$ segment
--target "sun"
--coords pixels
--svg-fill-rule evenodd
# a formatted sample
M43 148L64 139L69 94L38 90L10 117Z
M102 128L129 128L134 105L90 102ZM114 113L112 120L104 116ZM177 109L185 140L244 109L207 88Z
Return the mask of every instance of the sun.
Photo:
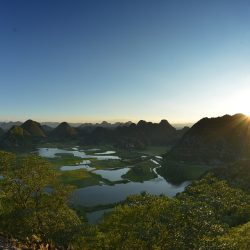
M227 103L226 107L229 112L230 113L232 114L241 113L247 116L250 116L250 89L244 91L242 90L236 93L234 93L227 99Z

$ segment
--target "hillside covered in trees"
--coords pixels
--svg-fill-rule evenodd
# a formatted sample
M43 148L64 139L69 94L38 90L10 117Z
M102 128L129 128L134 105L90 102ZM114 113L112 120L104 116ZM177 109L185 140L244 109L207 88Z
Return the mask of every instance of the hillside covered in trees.
M248 157L250 156L250 121L249 117L242 114L236 114L232 116L228 115L215 118L203 118L195 124L192 127L174 147L171 152L171 157L184 161L208 163L214 163L229 162Z
M242 170L238 174L238 180L244 179L244 174L249 173L250 167L249 162L242 165L231 165L232 170L226 174L218 173L208 173L187 187L185 191L172 198L151 195L146 193L129 197L123 204L118 206L105 216L103 221L95 226L86 224L83 214L73 208L70 202L70 187L60 186L56 180L56 175L45 160L36 156L17 157L13 154L5 152L0 152L0 172L3 177L0 181L0 233L7 238L16 240L15 244L28 249L32 248L39 249L43 246L49 245L51 249L191 249L240 249L247 250L250 243L250 203L249 182L235 181L235 175L233 169L238 167Z
M14 150L12 149L20 150L34 148L40 143L49 142L74 142L80 145L91 145L110 144L125 149L144 148L148 146L162 145L167 146L171 146L175 144L188 129L187 127L181 130L177 130L165 120L163 120L159 123L148 122L141 120L137 124L131 123L127 123L123 125L114 127L106 126L87 126L71 127L68 123L64 122L60 124L55 128L52 128L48 126L43 126L39 123L31 120L29 120L18 126L16 125L12 127L6 132L0 130L0 145L3 149Z
M0 233L9 244L20 246L24 249L38 249L45 247L52 249L183 249L248 250L250 243L250 170L248 128L250 123L247 117L242 115L235 115L210 119L206 118L201 120L189 130L176 131L167 121L162 121L158 124L149 123L141 121L137 124L132 124L115 128L91 128L87 127L73 128L68 123L63 123L54 129L46 129L37 122L28 121L20 126L15 126L2 135L2 145L12 147L33 147L42 142L58 142L62 143L73 140L83 144L91 144L96 145L109 143L132 152L133 148L137 147L141 148L151 145L175 145L162 159L162 167L156 169L165 178L172 178L172 183L186 181L186 172L193 172L193 164L197 164L198 169L202 168L203 164L211 165L200 178L193 181L184 191L171 198L162 195L157 196L146 193L131 196L107 213L98 225L87 224L85 211L71 203L71 194L74 188L60 182L56 172L46 160L31 154L27 156L0 151ZM186 131L183 137L180 136Z

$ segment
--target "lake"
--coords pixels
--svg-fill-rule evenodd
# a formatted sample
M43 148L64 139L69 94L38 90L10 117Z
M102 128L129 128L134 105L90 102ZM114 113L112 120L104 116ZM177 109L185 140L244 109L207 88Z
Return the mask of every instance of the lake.
M71 154L76 157L78 157L84 159L89 159L108 160L119 160L120 158L120 157L112 155L106 155L106 152L102 155L96 153L94 154L89 155L84 152L83 150L79 150L76 148L71 148L74 150L70 150L55 148L38 148L38 153L41 157L50 158L61 157L57 155L60 154ZM115 154L115 151L111 151L114 152Z
M112 186L106 185L99 186L99 185L76 189L72 195L72 200L75 204L83 206L90 206L104 205L119 202L125 200L127 196L134 194L138 194L145 191L146 192L157 195L163 194L170 197L176 196L175 195L180 192L184 192L185 187L191 182L187 181L179 185L173 185L162 178L157 177L157 178L147 181L141 182L143 183L137 182L131 182L119 184L116 184Z
M126 174L130 169L131 168L125 167L120 169L106 170L96 170L92 172L100 175L103 176L101 177L107 179L111 181L116 181L123 180L122 175Z
M90 154L85 153L85 151L91 152L95 152L96 149L83 151L78 149L78 147L74 147L72 150L68 150L56 148L38 148L38 154L43 157L50 158L61 157L60 154L71 154L76 157L84 159L81 163L73 166L60 166L61 171L73 171L79 169L83 169L99 175L103 178L113 182L127 180L127 183L118 183L111 185L107 185L101 180L98 185L90 186L76 189L72 194L71 199L74 205L88 207L92 207L100 205L107 205L123 201L130 195L139 194L143 192L147 192L156 195L160 195L162 194L171 197L175 196L178 193L183 192L186 186L190 184L190 181L186 181L177 186L167 181L157 173L157 168L161 167L160 163L162 159L160 156L154 156L150 157L150 161L156 166L150 169L150 171L154 171L156 177L150 180L139 182L131 181L122 177L125 174L134 166L127 166L117 169L96 169L91 166L91 159L102 160L113 160L111 161L121 160L120 156L117 156L115 151L108 151ZM87 213L87 217L89 222L93 223L99 220L102 216L104 212L109 210L103 210ZM144 157L146 156L142 156L142 162Z

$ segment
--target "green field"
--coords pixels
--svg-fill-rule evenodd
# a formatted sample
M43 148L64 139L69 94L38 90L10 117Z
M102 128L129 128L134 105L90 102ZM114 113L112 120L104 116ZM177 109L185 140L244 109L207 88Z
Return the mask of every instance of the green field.
M109 169L117 169L121 168L126 167L126 163L125 163L121 160L103 160L91 159L91 167L93 167L97 169L104 169L102 170Z
M85 169L74 170L70 171L61 171L59 167L66 166L73 166L77 165L83 161L83 159L79 157L75 157L73 154L67 153L57 154L57 157L53 158L46 158L51 164L51 166L57 171L59 182L75 186L77 188L81 188L94 185L99 185L104 184L109 185L113 185L117 183L125 183L129 180L130 181L141 182L152 179L157 177L153 170L157 166L149 159L156 155L160 155L164 153L168 150L166 147L150 147L142 151L138 151L134 150L130 151L118 149L114 148L109 145L102 145L104 146L99 146L79 147L79 150L84 150L88 154L94 154L95 152L88 151L88 149L98 148L99 150L96 152L103 152L111 150L116 152L114 155L120 156L121 160L105 160L89 159L91 162L89 166L94 168L98 170L103 170L118 169L126 167L131 166L131 168L128 173L123 176L124 180L115 182L110 181L106 179L102 178L102 176L94 173ZM40 147L54 147L66 149L70 150L77 145L75 142L71 142L66 145L61 143L48 143L40 145ZM144 155L144 158L140 157Z
M152 156L154 156L159 155L157 156L167 153L170 149L171 148L164 146L164 147L162 146L150 146L152 147L148 147L144 150L140 150L139 153L142 154Z
M110 184L110 182L105 180L101 176L85 170L83 169L78 169L80 170L66 171L60 171L59 174L59 179L61 182L66 184L75 186L77 188L81 188L94 185L99 185L101 180L103 182L106 184Z
M148 160L144 161L142 161L133 166L126 174L122 176L122 177L127 179L131 181L137 182L141 182L152 179L156 178L158 176L154 173L153 168L157 167L156 166L152 161Z
M96 185L100 185L103 183L109 185L113 185L117 183L126 182L126 180L137 182L141 182L158 177L153 170L156 166L150 159L154 156L161 155L167 152L170 149L166 147L149 147L143 150L123 150L115 148L109 145L97 146L92 146L81 148L80 146L79 150L84 150L88 154L94 154L95 152L88 151L88 149L98 148L98 152L103 152L111 150L116 152L114 155L120 156L121 160L105 160L89 159L92 163L88 165L98 170L103 170L118 169L130 166L132 168L124 175L122 177L125 181L112 182L90 171L84 169L68 171L60 171L60 166L74 166L79 164L83 159L79 157L76 157L69 153L57 154L58 157L52 158L47 158L51 165L58 173L60 182L72 185L78 188ZM157 169L157 172L172 183L178 184L187 180L193 180L199 178L202 174L211 169L211 167L202 165L188 164L181 162L166 160L161 163L164 168ZM55 147L72 150L72 147L76 146L76 142L71 142L66 145L61 143L48 143L40 145L42 147Z
M83 160L79 157L76 157L71 154L60 154L59 157L51 158L47 158L47 159L51 164L54 168L58 169L62 166L69 166L78 164Z
M170 182L175 184L179 184L185 181L189 180L193 180L197 179L202 175L213 168L213 166L205 165L199 165L195 164L176 161L170 160L165 160L162 164L163 168L157 169L157 172L165 178Z

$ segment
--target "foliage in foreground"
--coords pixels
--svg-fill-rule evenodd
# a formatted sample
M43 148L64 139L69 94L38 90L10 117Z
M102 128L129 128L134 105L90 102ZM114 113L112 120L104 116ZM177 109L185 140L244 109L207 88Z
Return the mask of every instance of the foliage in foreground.
M0 231L26 243L35 239L38 243L50 243L51 249L121 249L138 250L142 249L173 250L191 249L224 250L248 250L250 243L250 195L239 188L229 186L227 182L209 174L188 186L184 192L179 194L174 198L150 195L146 193L129 197L124 205L117 206L110 214L106 215L102 223L96 226L84 226L74 211L70 209L67 205L70 188L63 187L56 183L57 177L45 160L35 156L30 156L17 160L13 154L0 152L0 172L4 177L0 182Z
M209 174L189 187L185 192L172 199L162 196L159 197L147 194L132 196L127 199L126 205L116 207L113 212L106 216L103 222L99 225L91 249L248 249L250 238L250 196L239 189L232 188L226 183Z
M224 179L228 181L232 186L241 188L242 189L249 193L250 193L250 160L248 159L243 159L233 163L224 165L213 170L217 176L219 176Z
M21 159L16 159L14 154L0 152L0 168L1 172L4 177L0 182L0 231L21 241L28 242L34 239L38 242L43 243L55 244L62 247L66 247L79 239L79 233L82 229L82 224L74 211L70 209L67 205L70 188L60 186L56 182L56 175L51 169L47 162L40 158L32 155Z

